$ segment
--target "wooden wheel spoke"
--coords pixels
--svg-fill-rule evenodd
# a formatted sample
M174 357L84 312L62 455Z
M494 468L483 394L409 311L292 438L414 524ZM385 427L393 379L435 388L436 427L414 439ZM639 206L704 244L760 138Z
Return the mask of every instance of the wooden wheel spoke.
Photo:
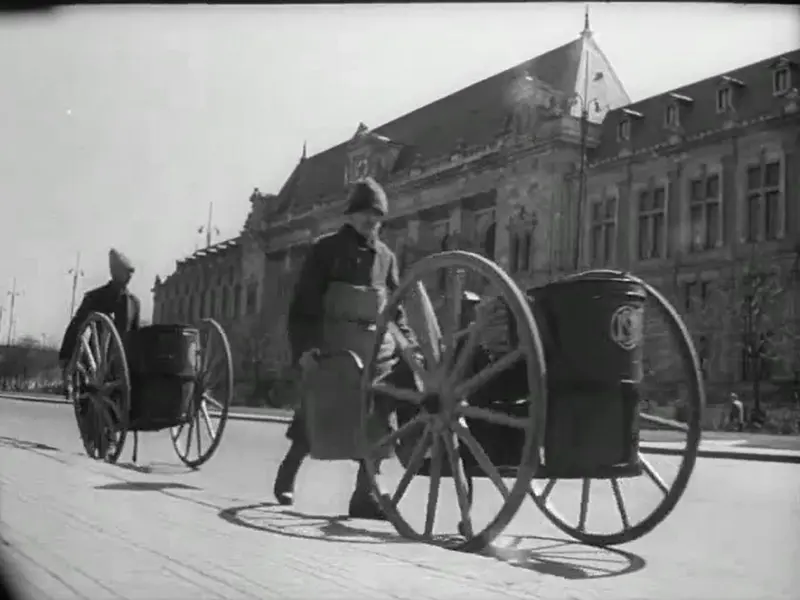
M87 359L89 369L92 374L96 374L98 370L97 364L88 343L85 337L80 337L80 348L82 352L82 356L79 356L79 359L83 358Z
M651 423L663 426L677 431L688 432L689 428L688 425L675 420L657 416L646 413L640 412L640 418Z
M381 449L388 446L392 446L403 437L422 425L427 425L429 417L426 413L422 413L417 415L402 426L388 435L385 436L373 445L374 448Z
M458 269L452 269L450 272L450 285L446 295L450 302L450 308L447 312L447 325L444 336L444 355L442 359L442 366L445 372L451 369L455 355L455 334L460 328L462 298L463 292L463 283Z
M476 350L480 341L481 337L489 322L486 311L479 311L474 322L470 324L467 328L457 332L454 336L453 343L458 345L458 340L466 336L466 340L457 355L456 360L448 376L451 386L460 379Z
M374 393L383 394L392 398L393 399L408 402L417 405L421 404L423 396L420 392L414 390L401 388L385 383L371 383L371 389Z
M662 492L665 496L669 492L669 488L661 477L647 459L640 454L639 459L647 475Z
M187 457L189 456L191 447L192 437L194 430L195 418L192 409L191 413L190 411L191 416L188 423L188 432L185 443L184 450L184 456Z
M516 364L521 359L526 355L522 349L518 348L507 354L481 371L455 387L454 394L457 398L461 398L470 396L480 387L501 373L507 370Z
M586 524L588 513L589 501L591 486L591 479L585 478L582 481L581 495L578 528L579 531L584 532L586 529Z
M532 497L536 500L546 503L548 502L548 499L558 480L554 478L550 478L543 488L541 493L537 492L532 481L529 492Z
M448 431L442 434L445 450L447 454L456 491L461 517L461 526L465 535L469 537L473 537L473 530L470 512L470 505L466 483L462 464L458 455L454 441L452 432Z
M426 509L426 515L424 535L426 538L430 538L433 532L438 504L438 500L441 483L442 455L440 437L434 434L431 446L430 473L429 477L430 481L428 499Z
M624 500L619 482L615 477L610 480L612 489L623 526L626 530L630 528L630 523L625 506Z
M407 490L414 476L418 473L424 462L425 453L428 447L429 439L431 435L431 428L430 423L427 423L419 439L416 443L411 454L408 466L400 481L394 494L390 501L395 509Z
M100 340L100 361L104 363L109 362L109 352L111 344L111 334L106 327L102 329Z
M202 399L206 402L212 405L217 410L221 412L223 411L223 405L218 401L206 390L202 395Z
M418 384L421 389L426 389L428 382L428 374L423 366L415 355L414 350L409 341L400 329L393 321L387 324L387 330L396 342L401 354L402 359L406 362L411 369Z
M503 479L500 473L484 450L471 433L468 428L457 422L453 424L453 429L456 434L473 455L477 462L479 467L487 474L505 500L509 498L510 492Z
M212 440L216 437L216 429L212 423L205 401L201 405L201 413L208 433Z
M422 310L425 331L423 338L427 339L428 343L421 342L421 349L425 358L428 369L432 369L440 360L440 346L442 338L442 334L438 319L426 287L422 281L417 281L415 286L416 290Z
M98 330L97 323L93 321L89 325L90 332L89 339L89 344L91 352L98 366L102 365L100 346L100 338Z
M195 413L195 431L196 443L197 455L199 458L203 454L202 450L201 431L200 423L201 417L201 411L197 410Z
M468 418L485 421L496 425L500 425L517 429L525 429L529 422L528 418L509 415L493 410L485 408L472 406L463 404L456 408L457 415Z

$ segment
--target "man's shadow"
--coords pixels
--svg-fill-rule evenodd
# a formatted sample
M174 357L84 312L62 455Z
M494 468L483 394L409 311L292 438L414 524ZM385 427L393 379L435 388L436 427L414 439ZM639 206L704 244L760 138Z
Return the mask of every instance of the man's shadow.
M573 580L606 578L631 574L645 567L647 562L637 555L616 549L593 547L569 540L532 536L501 536L497 544L488 547L477 555L500 561L515 567L527 569L542 574ZM364 522L341 515L315 515L284 508L274 503L261 503L223 509L217 514L220 518L233 525L289 537L311 539L327 542L368 543L393 543L410 544L418 542L401 537L387 522L375 522L374 529L369 529L356 525ZM442 536L435 544L444 548L452 547L453 536Z

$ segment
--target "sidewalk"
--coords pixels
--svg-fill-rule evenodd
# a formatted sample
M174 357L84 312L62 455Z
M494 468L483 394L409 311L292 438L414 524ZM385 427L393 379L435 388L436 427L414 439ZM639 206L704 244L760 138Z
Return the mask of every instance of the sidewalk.
M239 502L166 478L154 478L64 453L1 446L0 450L2 497L0 535L4 541L4 558L10 557L16 578L31 600L191 598L195 600L284 599L307 600L311 598L431 600L435 598L493 599L534 597L543 584L529 572L484 558L406 542L372 544L323 541L289 537L235 526L218 517L221 510ZM547 597L558 597L556 589L550 589Z
M743 460L800 464L800 436L710 431L704 433L698 455L703 458ZM238 406L231 406L228 419L242 421L288 423L292 417L292 412L284 409ZM669 439L670 431L656 430L642 430L641 449L647 453L677 455L682 453L683 444ZM0 398L56 404L67 404L62 397L45 394L12 393L0 392ZM218 416L216 412L211 410L212 416Z

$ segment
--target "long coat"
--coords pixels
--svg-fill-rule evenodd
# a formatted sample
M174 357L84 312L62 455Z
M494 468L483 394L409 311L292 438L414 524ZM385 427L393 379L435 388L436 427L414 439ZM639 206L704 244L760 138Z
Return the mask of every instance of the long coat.
M380 240L368 240L348 224L335 233L317 240L311 248L300 272L288 313L288 332L294 363L307 350L321 347L323 340L323 326L325 314L324 296L333 282L372 288L388 295L399 287L399 271L396 257L390 248ZM395 322L412 344L417 344L414 334L409 326L405 311L400 305L395 316Z
M73 353L81 325L92 311L102 313L110 317L114 322L116 328L124 340L127 333L134 330L138 330L140 326L140 301L130 292L126 290L121 290L111 281L104 285L89 291L85 294L75 314L71 320L66 330L59 353L59 360L68 361Z
M332 283L372 288L388 295L399 287L399 273L397 259L389 247L380 240L370 241L348 224L337 232L316 241L309 251L302 268L295 288L288 315L288 334L295 364L306 350L322 347L324 343L325 307L325 295ZM413 385L413 375L402 360L389 370L386 381L402 387ZM308 448L302 410L295 413L295 417L287 432L287 438ZM413 346L417 344L416 337L409 326L405 310L400 306L396 311L394 322Z

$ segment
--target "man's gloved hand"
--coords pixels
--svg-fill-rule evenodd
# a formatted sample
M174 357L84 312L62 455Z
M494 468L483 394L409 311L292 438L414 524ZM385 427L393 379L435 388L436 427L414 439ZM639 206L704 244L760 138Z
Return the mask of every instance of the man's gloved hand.
M316 366L318 359L320 355L320 349L314 348L303 353L299 359L298 363L300 367L304 372Z

